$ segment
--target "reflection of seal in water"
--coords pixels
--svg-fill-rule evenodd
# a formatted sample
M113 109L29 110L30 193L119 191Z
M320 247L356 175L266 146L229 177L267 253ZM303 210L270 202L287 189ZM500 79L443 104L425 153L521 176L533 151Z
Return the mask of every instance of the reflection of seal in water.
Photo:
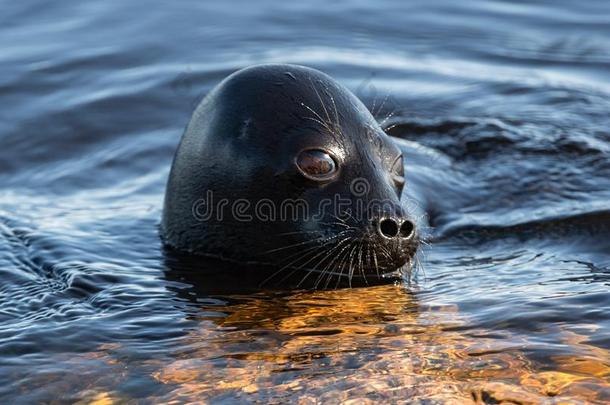
M296 280L298 286L327 286L391 280L401 274L395 270L409 266L417 246L416 229L399 202L404 183L402 154L362 103L348 90L323 73L309 68L291 65L261 65L238 71L224 80L203 100L194 113L177 151L168 182L161 230L165 243L175 250L243 262L265 263L275 269L270 281Z

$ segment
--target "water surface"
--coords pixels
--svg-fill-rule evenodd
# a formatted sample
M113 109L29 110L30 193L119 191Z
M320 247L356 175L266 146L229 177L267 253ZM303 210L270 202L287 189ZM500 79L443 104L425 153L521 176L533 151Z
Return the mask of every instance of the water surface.
M44 401L164 402L189 400L330 403L353 399L370 402L427 399L442 403L513 401L517 403L610 402L610 49L610 4L603 1L536 1L528 2L434 0L425 2L256 2L148 2L45 3L38 1L5 3L0 18L0 297L0 397L17 404ZM350 88L370 107L393 135L404 139L407 177L406 200L417 202L428 214L432 235L421 256L423 269L402 285L325 291L270 291L212 294L205 281L168 267L158 235L164 188L174 150L196 103L222 78L243 66L265 62L297 63L319 68Z

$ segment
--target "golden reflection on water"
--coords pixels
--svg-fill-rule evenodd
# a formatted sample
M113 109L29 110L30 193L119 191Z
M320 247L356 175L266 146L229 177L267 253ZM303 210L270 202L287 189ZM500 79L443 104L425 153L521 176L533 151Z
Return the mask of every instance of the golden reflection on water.
M446 403L478 402L483 403L580 403L584 401L610 401L610 352L588 345L586 336L567 331L559 332L557 338L572 347L574 355L554 357L554 369L540 369L524 353L532 344L523 338L467 328L467 321L453 305L422 305L401 286L380 286L361 289L307 292L272 298L266 296L250 297L237 304L226 307L202 307L201 329L190 335L185 343L192 349L154 373L156 380L176 386L163 400L208 399L234 398L251 401L296 401L300 403L369 402L431 399Z
M541 347L526 337L468 327L468 320L452 305L435 305L420 303L401 286L381 286L368 288L294 293L290 295L235 297L236 303L225 306L202 306L198 319L200 327L185 337L179 353L170 354L172 361L153 361L148 365L151 377L166 389L151 401L181 403L186 401L213 402L221 400L249 402L348 403L410 402L424 399L437 403L516 403L520 404L605 403L610 402L610 352L587 344L587 335L565 330L552 331L558 342L566 345L569 355L561 354L538 364L527 355ZM88 402L103 404L127 401L109 389L88 390ZM100 348L91 358L106 358L108 366L121 368L110 353L117 348Z

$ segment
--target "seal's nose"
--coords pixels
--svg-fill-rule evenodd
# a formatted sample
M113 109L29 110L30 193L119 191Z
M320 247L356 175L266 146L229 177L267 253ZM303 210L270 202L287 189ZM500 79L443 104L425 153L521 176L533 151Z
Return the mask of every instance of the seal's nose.
M396 217L387 217L380 220L377 225L377 231L382 237L390 239L398 239L407 240L413 238L415 231L415 226L410 220Z

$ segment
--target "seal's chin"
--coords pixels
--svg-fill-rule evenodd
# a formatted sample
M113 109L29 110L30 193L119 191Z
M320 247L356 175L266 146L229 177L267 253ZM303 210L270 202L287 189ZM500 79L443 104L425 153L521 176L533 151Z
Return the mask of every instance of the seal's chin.
M289 283L294 287L306 289L328 289L362 287L376 285L388 284L403 281L410 273L410 268L405 266L395 269L366 269L358 270L358 273L342 272L337 269L323 271L316 269L301 269L299 272L295 273Z
M411 268L406 265L402 267L391 269L364 269L361 273L349 275L350 274L344 274L336 271L326 272L326 276L332 280L334 278L339 278L344 279L347 283L351 282L357 284L363 283L364 284L379 282L383 283L390 281L401 280L411 272Z

